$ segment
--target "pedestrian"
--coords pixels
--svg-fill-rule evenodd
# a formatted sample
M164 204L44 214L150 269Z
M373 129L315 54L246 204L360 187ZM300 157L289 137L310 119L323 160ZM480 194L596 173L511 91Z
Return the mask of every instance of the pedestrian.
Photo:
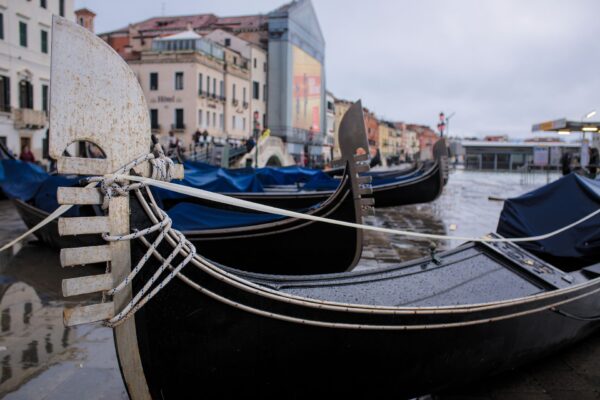
M23 161L28 162L35 163L35 158L28 145L24 145L21 151L21 153L19 159Z
M594 147L590 147L589 149L590 157L588 166L589 174L591 179L595 179L597 172L598 164L600 160L599 153L598 149Z
M561 168L563 176L567 175L571 172L572 154L569 152L565 152L561 157L560 164L561 162Z

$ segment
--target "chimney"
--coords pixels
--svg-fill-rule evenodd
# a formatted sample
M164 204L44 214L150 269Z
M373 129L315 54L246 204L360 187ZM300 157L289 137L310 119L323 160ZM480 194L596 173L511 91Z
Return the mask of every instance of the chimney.
M76 18L76 22L80 25L92 32L94 32L94 19L96 14L90 10L86 8L82 8L75 11Z

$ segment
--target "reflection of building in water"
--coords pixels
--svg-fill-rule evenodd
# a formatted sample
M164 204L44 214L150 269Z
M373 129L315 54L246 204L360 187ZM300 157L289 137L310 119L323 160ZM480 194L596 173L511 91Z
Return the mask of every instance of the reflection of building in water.
M23 282L0 284L0 345L6 347L0 351L0 396L15 389L25 381L47 365L51 358L65 349L69 345L70 328L62 326L62 307L54 307L43 304L33 287Z

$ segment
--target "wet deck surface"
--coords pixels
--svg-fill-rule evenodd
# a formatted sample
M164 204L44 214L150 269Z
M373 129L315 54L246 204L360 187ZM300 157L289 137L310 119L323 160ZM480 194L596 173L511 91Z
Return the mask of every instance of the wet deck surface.
M98 324L67 329L62 325L62 308L68 304L92 302L93 298L82 296L65 301L61 295L61 279L101 272L93 268L60 269L58 252L30 242L10 262L0 265L0 399L126 399L127 395L118 369L111 330ZM378 210L376 216L367 218L369 224L426 232L456 235L479 235L494 230L503 202L488 201L488 196L507 197L518 195L546 183L546 176L540 176L524 185L520 175L471 173L458 171L452 175L443 195L433 203L386 210ZM583 342L537 363L467 387L427 397L440 400L457 399L600 399L600 333ZM364 269L423 256L429 253L432 241L404 238L368 233L363 259L359 268ZM0 243L4 243L26 230L10 202L0 201ZM460 241L435 241L438 250L453 248Z

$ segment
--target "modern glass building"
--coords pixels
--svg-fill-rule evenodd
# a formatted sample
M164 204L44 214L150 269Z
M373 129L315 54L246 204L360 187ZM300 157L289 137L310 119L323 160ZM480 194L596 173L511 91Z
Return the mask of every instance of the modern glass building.
M268 20L268 125L272 134L284 138L288 152L292 155L297 163L315 166L322 162L322 147L326 130L325 73L325 43L315 11L310 0L296 0L269 13Z

